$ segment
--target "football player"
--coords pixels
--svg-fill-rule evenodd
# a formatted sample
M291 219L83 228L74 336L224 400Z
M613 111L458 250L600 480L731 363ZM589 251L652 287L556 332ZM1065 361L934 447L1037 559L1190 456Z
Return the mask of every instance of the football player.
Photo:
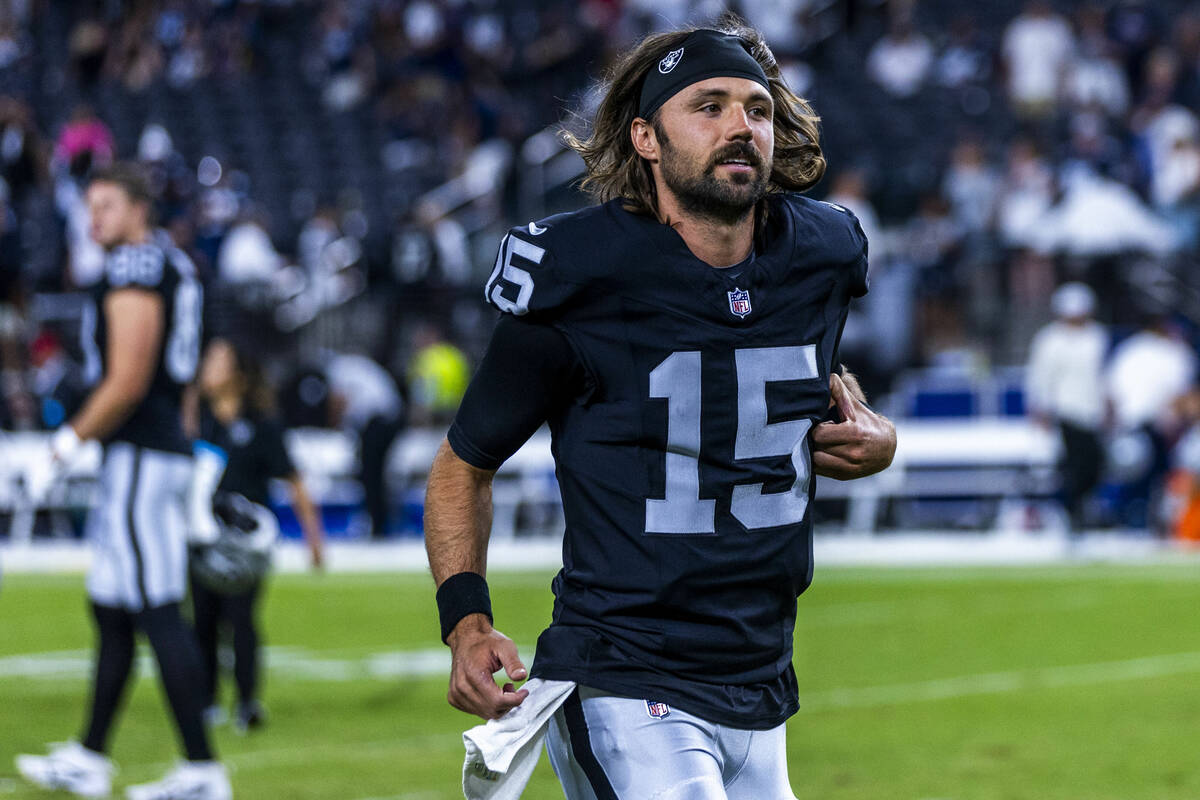
M485 297L504 314L430 471L425 536L445 641L453 648L449 703L484 718L496 718L525 701L528 691L493 682L495 670L518 682L529 674L511 641L494 628L485 574L492 474L544 422L548 421L566 520L562 569L553 581L553 619L538 641L532 676L576 684L549 724L548 751L568 798L792 798L785 763L784 724L799 704L792 649L797 596L811 583L813 473L844 479L872 474L889 465L896 445L893 425L867 407L850 379L839 376L838 344L851 299L867 292L867 242L852 213L802 196L824 173L816 114L784 84L772 53L759 33L730 18L715 29L682 30L649 36L615 66L588 139L567 138L588 165L586 184L601 204L512 229L502 241Z
M84 317L81 342L87 358L86 377L95 384L79 412L53 435L48 454L26 483L29 493L37 502L89 439L104 445L99 501L88 517L88 532L94 549L87 584L98 640L88 719L80 741L53 747L47 756L19 755L16 764L23 777L44 788L64 789L80 797L108 797L114 767L107 756L109 735L133 667L136 631L144 632L155 654L164 691L187 757L161 781L127 788L130 800L227 800L233 796L225 767L215 759L202 719L203 668L194 635L179 612L186 585L186 550L183 501L191 473L191 448L181 425L181 393L196 371L199 352L202 294L192 263L151 220L152 197L146 179L135 165L117 164L93 174L86 192L92 236L106 251L105 271Z

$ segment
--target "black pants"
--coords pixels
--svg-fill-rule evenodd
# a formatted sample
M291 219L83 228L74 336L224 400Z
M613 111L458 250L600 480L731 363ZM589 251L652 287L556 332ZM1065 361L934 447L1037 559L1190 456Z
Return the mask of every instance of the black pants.
M205 708L215 703L219 667L217 659L219 631L222 622L228 623L231 628L234 654L234 675L240 702L244 704L257 700L259 669L259 639L255 619L255 610L262 583L258 581L246 592L233 595L223 595L212 591L193 579L190 584L193 609L193 621L205 671L205 679L200 686Z
M1070 517L1071 530L1078 533L1083 527L1083 510L1086 499L1099 483L1104 469L1105 457L1103 446L1097 432L1065 422L1059 422L1063 448L1059 467L1064 505Z
M389 506L386 482L386 458L392 444L403 427L399 421L386 419L382 417L372 417L360 433L361 480L364 491L364 503L372 523L372 538L386 538Z
M202 670L194 636L181 614L178 602L150 608L137 612L91 603L97 634L97 646L89 715L81 743L95 752L107 753L109 734L119 711L134 664L135 634L139 629L146 634L158 662L160 677L187 759L195 761L212 760L213 754L202 720L202 708L197 682Z

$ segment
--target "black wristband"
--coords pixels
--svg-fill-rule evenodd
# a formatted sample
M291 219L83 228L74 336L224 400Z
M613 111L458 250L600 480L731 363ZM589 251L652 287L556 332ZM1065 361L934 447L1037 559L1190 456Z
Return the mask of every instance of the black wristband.
M460 620L471 614L481 613L487 616L489 623L493 621L489 590L485 578L477 573L471 572L461 572L447 578L436 591L436 600L439 611L442 642L446 643L448 637Z

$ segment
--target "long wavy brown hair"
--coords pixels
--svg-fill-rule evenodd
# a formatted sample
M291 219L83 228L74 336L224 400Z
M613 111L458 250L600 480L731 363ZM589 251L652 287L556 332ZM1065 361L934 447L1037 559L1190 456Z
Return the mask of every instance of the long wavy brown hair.
M621 197L629 211L653 216L657 215L657 196L650 164L634 150L630 132L632 122L637 116L644 75L669 51L678 48L689 35L702 27L714 29L737 37L765 71L774 105L774 154L768 191L805 191L820 181L827 166L819 142L819 118L807 101L793 93L783 80L775 57L760 32L728 13L711 26L700 26L647 36L608 71L603 86L607 90L585 137L565 129L560 133L565 143L581 155L588 169L580 187L600 203ZM657 111L648 122L657 122Z

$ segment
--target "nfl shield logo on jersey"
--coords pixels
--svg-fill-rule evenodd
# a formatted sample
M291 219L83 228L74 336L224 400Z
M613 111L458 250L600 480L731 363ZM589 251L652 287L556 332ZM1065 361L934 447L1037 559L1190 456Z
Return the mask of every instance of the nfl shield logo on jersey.
M731 312L743 319L751 312L751 308L749 292L736 288L732 291L727 292Z
M669 706L665 703L646 700L647 711L650 717L657 719L661 719L667 717L670 713Z

